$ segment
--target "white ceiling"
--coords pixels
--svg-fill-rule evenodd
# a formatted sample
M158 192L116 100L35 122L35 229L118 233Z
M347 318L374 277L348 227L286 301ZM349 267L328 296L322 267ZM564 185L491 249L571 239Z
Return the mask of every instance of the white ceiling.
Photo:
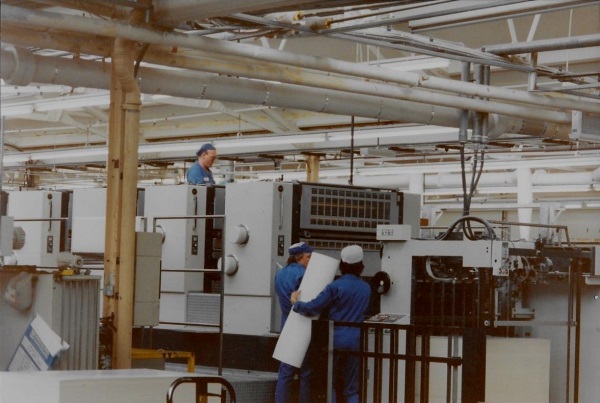
M518 167L555 175L570 173L588 175L577 190L566 191L569 179L559 175L552 186L539 184L540 199L599 200L600 148L596 142L570 140L572 109L600 115L600 1L405 1L383 2L347 1L214 1L44 0L26 1L2 0L1 106L3 141L2 185L6 189L30 185L52 187L103 185L108 123L111 46L115 36L135 40L138 45L138 79L143 92L140 129L140 183L179 183L196 150L204 141L216 144L220 159L215 169L217 174L233 169L236 180L277 179L304 179L306 154L320 155L320 181L357 184L414 189L419 178L431 200L451 200L459 192L451 177L439 176L444 172L460 174L458 131L461 108L475 109L490 116L484 175L513 174ZM489 86L476 85L474 76L466 84L459 83L463 61L490 65ZM482 178L481 189L489 185L488 199L516 198L516 185L509 178L502 189ZM146 23L136 27L127 24L127 16L136 8L146 9ZM497 55L510 46L525 45L525 53ZM464 150L471 164L479 146L468 142ZM533 50L538 64L532 67Z

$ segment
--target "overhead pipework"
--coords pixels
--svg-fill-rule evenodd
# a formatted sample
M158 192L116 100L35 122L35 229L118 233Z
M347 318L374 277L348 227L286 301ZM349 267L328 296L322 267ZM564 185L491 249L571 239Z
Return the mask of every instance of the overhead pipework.
M524 4L502 7L497 4L468 5L450 1L443 9L437 4L383 2L366 7L336 2L337 10L326 10L328 2L303 1L203 3L201 16L195 2L154 1L151 9L148 2L97 3L31 8L2 3L2 32L4 44L2 51L2 77L10 86L51 83L65 87L109 89L108 71L114 61L109 59L113 39L137 44L135 72L144 103L141 113L163 110L170 117L153 116L143 121L140 140L150 142L183 141L180 148L203 139L223 147L218 154L256 158L257 152L283 154L284 160L305 151L324 154L311 165L320 177L326 164L350 143L329 131L348 127L342 116L357 117L356 146L384 148L407 144L424 150L426 143L454 143L457 135L453 130L462 126L460 141L470 150L467 137L476 126L488 127L489 141L484 148L498 147L491 142L506 135L524 135L517 141L535 143L542 149L559 144L589 147L588 136L573 136L572 114L600 115L600 104L594 98L594 76L575 77L571 71L556 77L556 68L527 61L511 55L513 51L543 52L562 49L584 50L597 47L598 35L572 34L567 37L518 42L516 32L510 32L513 44L502 45L482 39L475 49L459 43L402 31L405 24L419 23L430 17L449 18L480 15L508 21L505 34L509 34L511 16L538 11L528 37L552 35L535 31L540 18L553 18L555 10L563 10L561 16L585 11L585 1L565 1L558 5ZM28 160L41 167L64 162L67 155L55 150L62 142L51 142L56 157L36 152L49 146L49 137L14 131L17 120L43 122L65 145L88 148L72 163L104 163L107 126L105 106L51 108L51 94L43 94L45 99L4 108L10 121L9 147L27 152L10 152L6 161L12 171ZM442 71L429 66L400 73L389 68L387 55L408 52L495 67L494 77L530 73L529 91L493 81L456 80L455 67L448 66ZM344 45L348 40L356 44L355 55L298 51L298 43L313 40ZM430 136L413 137L384 133L384 125L397 125L404 122L422 124ZM139 158L149 161L187 157L172 144L159 152L148 152ZM579 80L584 84L548 92L540 77L550 80ZM143 14L143 25L127 24L122 17L134 11ZM234 134L258 140L250 146L235 146ZM216 113L223 122L213 128L205 124ZM382 136L362 131L361 126L376 126ZM363 46L375 57L361 60ZM435 126L447 127L449 131L435 136ZM387 165L388 161L380 158L375 165L370 161L366 166ZM74 94L64 93L55 100L70 98L75 102ZM73 137L58 136L63 126ZM468 116L482 114L481 125ZM577 62L590 64L588 58L578 55ZM317 27L309 25L308 20L322 19ZM240 123L237 131L230 122L235 117ZM295 158L304 163L313 158ZM84 12L71 13L70 7ZM504 45L514 48L497 50Z

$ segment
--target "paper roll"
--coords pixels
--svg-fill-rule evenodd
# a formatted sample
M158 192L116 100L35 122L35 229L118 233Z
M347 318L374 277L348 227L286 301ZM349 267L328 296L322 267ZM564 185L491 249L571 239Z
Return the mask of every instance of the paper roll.
M278 341L273 354L273 358L298 368L300 368L310 342L311 336L311 325L312 317L304 316L292 311L291 311L279 337ZM315 298L334 278L339 265L339 260L320 254L313 252L304 276L299 288L302 292L300 297L300 301L309 301Z

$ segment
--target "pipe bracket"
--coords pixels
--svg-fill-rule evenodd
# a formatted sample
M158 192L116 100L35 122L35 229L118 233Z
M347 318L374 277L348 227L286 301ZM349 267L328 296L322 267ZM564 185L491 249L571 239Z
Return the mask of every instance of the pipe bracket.
M329 96L327 93L325 96L325 101L322 108L317 112L321 113L325 111L327 109L329 101Z
M9 45L3 49L11 53L12 53L15 61L15 67L10 77L4 80L7 84L19 86L25 86L31 83L35 73L36 67L36 61L34 55L26 49Z

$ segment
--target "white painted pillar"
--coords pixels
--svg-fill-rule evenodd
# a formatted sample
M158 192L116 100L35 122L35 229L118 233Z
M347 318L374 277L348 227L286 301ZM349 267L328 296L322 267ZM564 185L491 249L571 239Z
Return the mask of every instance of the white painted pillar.
M529 205L533 202L532 175L529 168L519 168L516 170L517 178L517 203L520 205ZM518 221L524 223L532 223L532 213L533 209L530 207L518 207ZM525 226L520 226L519 229L520 235L520 239L529 240L530 238L531 227Z
M421 194L421 196L424 192L424 174L422 173L414 173L416 174L411 174L409 180L409 193Z

